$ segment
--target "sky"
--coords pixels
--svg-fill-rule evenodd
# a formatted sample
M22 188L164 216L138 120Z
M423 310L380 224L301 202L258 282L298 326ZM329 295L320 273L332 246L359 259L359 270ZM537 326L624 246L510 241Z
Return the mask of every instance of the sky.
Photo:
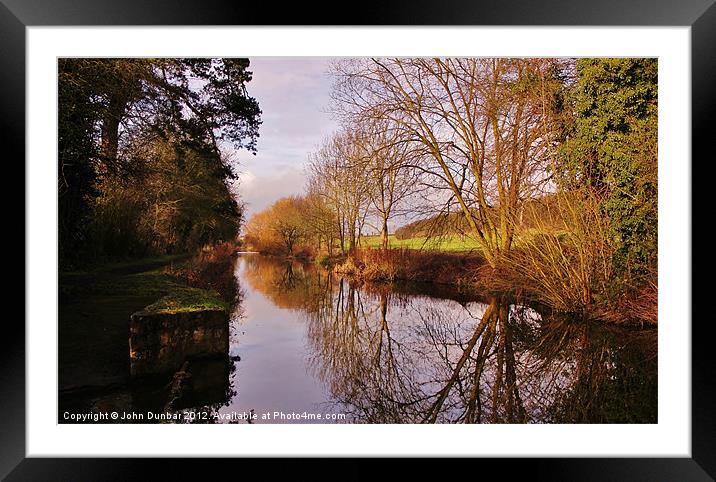
M249 70L253 72L253 78L247 85L248 94L257 99L262 112L262 123L255 156L246 151L237 151L235 156L239 164L240 178L239 191L242 201L246 203L246 219L267 207L281 197L302 193L305 183L304 167L309 153L319 145L321 141L337 129L337 124L326 111L329 105L331 81L327 73L329 59L317 57L256 57L250 59Z

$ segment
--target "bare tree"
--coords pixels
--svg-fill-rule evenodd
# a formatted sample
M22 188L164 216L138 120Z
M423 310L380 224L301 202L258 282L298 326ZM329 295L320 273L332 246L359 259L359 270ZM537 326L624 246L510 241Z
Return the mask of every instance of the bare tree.
M317 188L314 184L309 182L304 200L304 205L305 209L304 218L307 223L310 234L315 240L319 252L324 246L331 257L335 246L335 241L339 236L337 219L337 215L327 202L326 198Z
M338 229L341 250L345 255L347 243L347 250L352 252L356 247L362 221L368 205L368 184L366 180L366 174L364 154L360 147L355 134L347 130L343 130L324 142L320 149L309 157L309 183L314 191L323 196L328 204L334 211Z
M379 220L379 228L381 235L382 249L388 249L389 221L396 213L400 206L414 190L415 182L414 169L408 165L410 150L410 145L398 136L399 132L390 128L386 122L373 122L367 126L356 127L356 131L360 133L356 138L359 147L364 153L363 157L365 164L363 169L367 182L367 194L370 200L372 209Z
M403 138L413 143L415 152L424 152L414 167L422 174L422 183L445 193L444 199L457 205L465 218L472 235L479 240L488 263L495 266L512 245L521 203L545 187L550 178L548 170L554 145L553 134L552 95L561 84L554 74L557 62L551 59L417 59L355 59L339 61L333 64L335 80L333 95L336 112L346 120L363 124L378 120L388 122Z
M255 248L265 252L281 252L289 256L294 255L294 250L310 233L306 220L305 214L307 210L305 198L294 196L279 199L267 209L255 214L246 225L247 239Z

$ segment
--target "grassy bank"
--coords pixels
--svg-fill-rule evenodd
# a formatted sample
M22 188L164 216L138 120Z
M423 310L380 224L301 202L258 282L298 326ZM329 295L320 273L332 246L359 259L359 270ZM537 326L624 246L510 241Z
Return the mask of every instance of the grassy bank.
M155 310L191 311L211 307L227 308L227 304L216 291L191 286L185 281L174 275L178 267L188 263L187 256L148 258L125 263L116 263L82 272L60 273L59 280L60 302L75 301L85 297L125 297L147 299L154 299L150 306Z
M405 239L398 239L393 235L389 235L388 240L388 245L390 249L404 248L418 250L457 252L469 252L480 251L480 246L478 242L471 238L457 235L449 235L438 237L417 237ZM382 247L382 236L374 235L376 236L362 236L360 242L362 248L373 249Z
M485 260L478 254L471 254L442 251L423 251L404 248L384 250L375 249L358 249L342 263L336 264L333 269L336 273L349 275L355 278L370 281L391 281L402 280L443 284L473 284L477 282L480 271L485 267Z
M415 237L403 239L398 239L394 234L388 235L388 249L397 249L402 248L425 251L457 252L458 253L479 253L482 251L479 241L469 236L465 236L456 234L447 234L442 236L426 237ZM513 242L514 246L518 248L530 242L535 238L546 233L553 234L559 237L564 236L566 231L558 229L551 229L548 231L537 229L523 229L515 238ZM366 249L380 249L382 246L382 237L378 235L371 236L362 236L360 239L360 247Z
M81 389L93 389L127 383L129 372L129 319L132 313L146 311L169 313L188 312L210 309L227 310L233 298L218 289L228 287L227 278L233 279L232 260L233 249L225 246L208 250L192 257L187 255L153 257L107 264L82 271L60 272L59 277L59 384L61 393L74 393Z
M480 252L471 252L416 250L405 248L385 250L376 249L358 249L344 260L336 262L332 268L335 273L364 281L390 282L402 280L426 283L458 285L479 292L508 294L517 299L536 302L556 310L577 314L581 317L601 320L609 323L652 325L657 324L658 288L652 283L616 295L605 290L594 292L590 298L582 298L581 287L576 287L574 299L563 300L544 291L542 285L531 283L508 262L497 268L491 268ZM564 289L560 292L565 297L571 294L570 290ZM519 256L520 248L516 248L514 255ZM554 273L555 277L564 276L564 273ZM565 283L569 280L565 278L559 281Z

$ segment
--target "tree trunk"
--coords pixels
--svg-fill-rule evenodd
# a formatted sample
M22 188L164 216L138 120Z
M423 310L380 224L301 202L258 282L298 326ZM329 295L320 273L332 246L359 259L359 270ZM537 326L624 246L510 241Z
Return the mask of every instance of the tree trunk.
M388 225L387 218L385 217L383 218L382 233L382 249L387 252L388 246Z
M341 251L341 255L345 255L346 251L345 250L345 231L344 224L345 224L341 219L339 222L339 239Z
M116 161L118 152L118 146L119 128L121 121L124 116L128 100L128 95L124 92L120 91L112 94L110 97L108 107L103 116L101 130L101 140L100 153L103 160L106 164L111 165Z
M357 215L352 215L349 220L349 224L348 228L350 232L349 233L349 252L352 253L355 251L356 245L356 235L357 219Z
M356 234L354 229L352 229L349 236L349 252L351 252L351 253L355 250L356 246Z

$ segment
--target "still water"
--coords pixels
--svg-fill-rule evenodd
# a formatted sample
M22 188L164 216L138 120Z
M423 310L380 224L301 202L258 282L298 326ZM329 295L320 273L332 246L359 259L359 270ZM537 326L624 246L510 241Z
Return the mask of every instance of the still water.
M218 376L226 388L222 397L203 407L216 422L267 423L657 423L657 330L628 330L585 322L537 308L519 305L500 297L467 295L449 287L358 284L315 266L252 254L239 254L235 270L239 291L230 322L229 353L232 365Z

